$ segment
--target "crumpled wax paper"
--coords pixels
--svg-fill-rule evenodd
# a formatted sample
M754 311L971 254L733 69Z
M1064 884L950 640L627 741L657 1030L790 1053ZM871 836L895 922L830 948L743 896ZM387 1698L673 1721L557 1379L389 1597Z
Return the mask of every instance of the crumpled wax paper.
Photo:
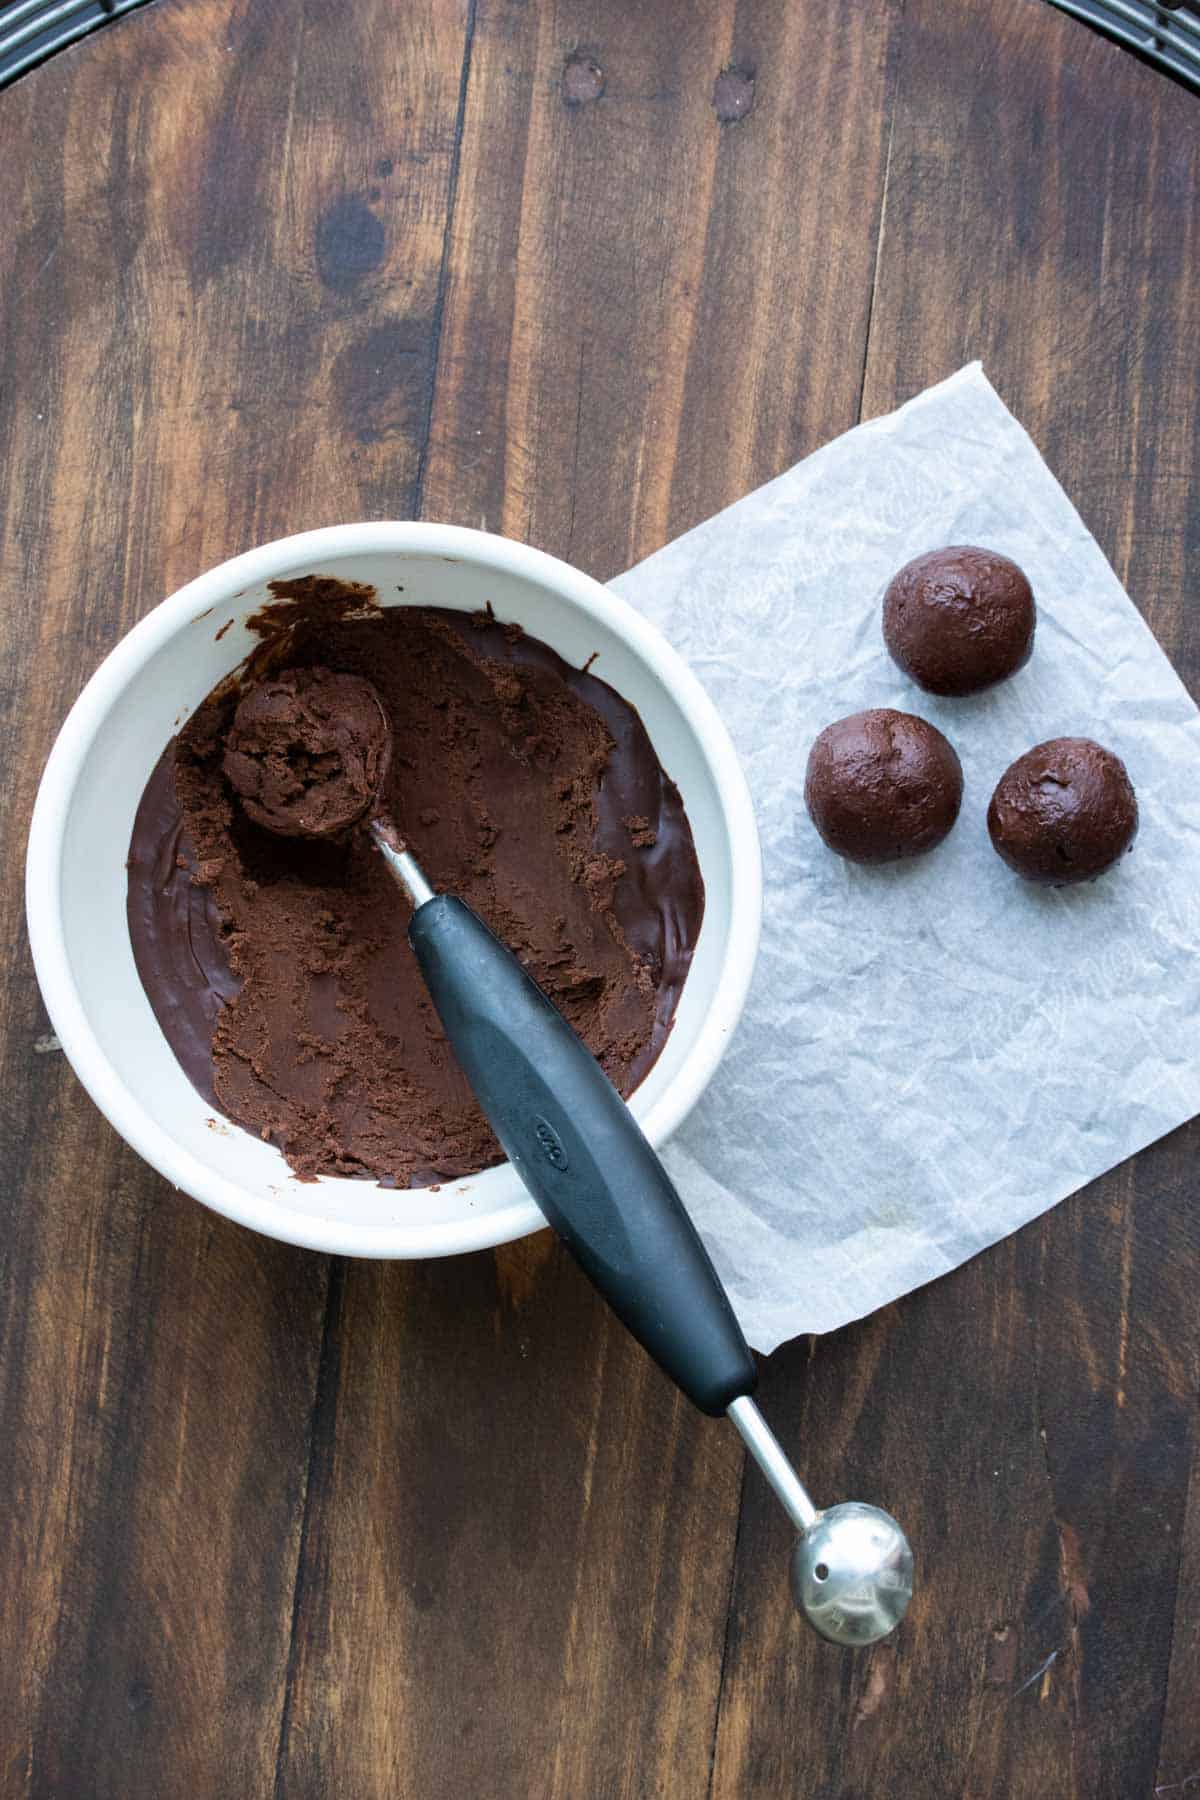
M1036 447L974 364L889 415L858 427L637 566L612 585L666 633L698 674L728 725L750 783L762 840L766 898L761 952L743 1022L712 1084L665 1154L753 1345L765 1352L798 1333L834 1330L958 1265L1200 1111L1200 714ZM881 705L919 713L947 733L966 774L963 812L947 842L924 858L873 870L848 865L821 845L802 801L807 751L821 727L847 713ZM1031 577L1039 612L1033 660L1009 682L970 700L939 700L920 691L890 662L881 638L881 597L889 577L915 554L956 542L990 546L1014 558ZM1138 794L1142 826L1132 854L1094 885L1045 891L1019 881L992 852L984 818L994 784L1016 755L1057 735L1093 736L1124 758Z

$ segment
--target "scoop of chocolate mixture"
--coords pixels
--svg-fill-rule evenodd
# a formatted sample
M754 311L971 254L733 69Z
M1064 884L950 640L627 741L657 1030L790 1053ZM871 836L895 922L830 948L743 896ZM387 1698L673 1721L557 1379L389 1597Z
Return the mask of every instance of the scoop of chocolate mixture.
M939 844L953 827L959 812L964 785L959 757L943 734L922 718L889 709L871 709L834 722L820 733L811 748L806 771L805 800L817 831L830 849L850 861L865 864L892 862L919 855Z
M289 586L264 618L265 643L237 686L218 687L164 752L138 809L130 852L128 914L137 968L164 1033L196 1087L228 1117L280 1147L297 1173L369 1176L404 1187L469 1174L499 1159L499 1149L449 1048L405 937L410 913L362 823L343 829L349 808L369 806L377 775L379 699L392 748L378 783L378 810L394 819L434 886L461 895L519 957L627 1097L654 1062L667 1036L703 919L703 885L683 805L633 708L595 675L571 668L548 647L487 616L405 607L380 611L368 590L313 577ZM334 680L346 702L333 719L317 712L317 696Z
M1040 744L1017 759L1001 777L990 802L987 819L992 845L1008 866L1025 879L1041 885L1064 886L1092 880L1112 866L1132 847L1138 825L1138 803L1124 763L1112 752L1088 738L1059 738Z
M326 836L345 830L369 809L385 772L390 754L390 728L373 685L360 677L319 668L289 670L250 689L238 706L225 741L223 769L251 820L284 836Z
M992 550L958 544L915 557L891 579L884 598L883 629L887 649L900 667L925 690L941 696L962 696L979 692L1011 676L1031 658L1036 624L1036 608L1030 582L1014 561Z

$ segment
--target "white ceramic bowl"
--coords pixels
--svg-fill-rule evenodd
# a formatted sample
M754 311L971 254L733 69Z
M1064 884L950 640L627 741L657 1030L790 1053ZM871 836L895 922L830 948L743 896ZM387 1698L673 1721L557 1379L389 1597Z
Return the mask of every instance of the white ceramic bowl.
M394 1258L439 1256L506 1242L541 1227L543 1217L508 1164L439 1188L398 1191L344 1177L298 1182L274 1148L218 1118L185 1077L157 1025L136 973L126 925L126 857L136 805L163 746L215 684L240 663L255 641L243 622L269 597L267 582L314 572L371 583L383 605L424 604L475 611L490 600L499 619L515 620L577 666L595 651L594 671L637 707L664 767L678 784L689 816L706 889L703 928L667 1045L631 1104L650 1141L661 1144L705 1089L740 1015L757 949L761 903L760 849L747 787L725 728L694 676L653 627L597 582L548 555L493 535L453 527L407 522L339 526L293 536L233 558L163 601L121 641L89 681L62 728L42 778L32 822L27 864L27 908L35 967L52 1024L81 1082L120 1134L167 1179L218 1212L272 1237L330 1252Z

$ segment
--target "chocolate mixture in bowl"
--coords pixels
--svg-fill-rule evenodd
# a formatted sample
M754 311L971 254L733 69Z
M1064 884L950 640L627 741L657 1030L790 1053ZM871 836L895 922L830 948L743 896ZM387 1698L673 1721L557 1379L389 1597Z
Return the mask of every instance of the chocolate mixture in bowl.
M489 617L427 608L378 609L371 590L313 577L284 587L259 619L264 641L239 681L222 682L165 750L140 801L129 854L128 916L137 969L163 1031L193 1084L228 1117L279 1146L297 1173L369 1176L408 1186L469 1174L500 1159L499 1149L450 1053L405 938L409 911L360 822L320 839L280 835L328 795L350 812L381 766L364 684L378 693L393 742L378 794L435 885L460 894L512 948L628 1096L652 1065L666 1039L701 926L704 891L687 817L635 710L599 678L571 668L548 647ZM317 668L350 679L339 765L313 764L303 736ZM230 734L240 700L257 691L262 699L242 708L239 734Z

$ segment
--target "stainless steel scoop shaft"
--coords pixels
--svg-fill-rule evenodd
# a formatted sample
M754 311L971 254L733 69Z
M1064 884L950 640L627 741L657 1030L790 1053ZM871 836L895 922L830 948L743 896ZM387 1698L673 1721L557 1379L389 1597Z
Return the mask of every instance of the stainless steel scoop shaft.
M807 1532L818 1516L818 1511L779 1443L753 1400L747 1396L735 1399L726 1410L751 1454L794 1524L801 1533Z

